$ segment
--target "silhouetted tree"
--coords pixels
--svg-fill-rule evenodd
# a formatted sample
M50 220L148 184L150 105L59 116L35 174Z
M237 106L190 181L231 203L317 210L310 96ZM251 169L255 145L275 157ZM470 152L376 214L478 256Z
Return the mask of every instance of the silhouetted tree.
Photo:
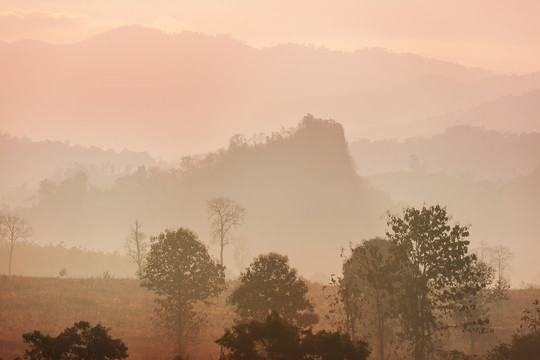
M263 322L253 320L248 323L238 324L230 329L226 329L224 335L215 342L226 348L226 353L222 358L233 360L285 359L296 360L340 360L344 359L357 360L365 360L370 354L367 343L360 341L353 341L347 335L337 332L331 332L323 331L313 334L311 330L303 331L298 327L286 322L277 312L271 312Z
M230 245L233 241L232 230L245 222L245 209L230 199L225 197L220 197L218 198L213 198L207 202L207 207L211 221L210 229L211 229L212 240L220 245L220 264L224 266L223 257L223 251L225 246Z
M469 243L466 239L469 235L468 226L449 225L449 218L444 207L438 205L419 209L411 207L404 209L402 216L389 215L387 236L395 245L395 257L399 264L400 270L396 279L399 284L397 295L403 336L411 342L414 360L422 360L434 352L434 339L441 330L448 326L446 320L453 315L457 300L468 294L474 294L480 289L467 286L470 278L476 276L473 267L477 257L468 254Z
M344 276L338 277L332 276L330 283L335 290L328 297L330 304L330 309L326 316L337 330L346 334L352 339L356 338L360 326L360 322L363 312L362 305L363 297L358 279L354 276ZM347 259L343 266L343 273L347 272L345 271Z
M465 280L469 283L463 285L468 287L477 289L477 291L465 293L462 297L456 299L456 305L454 308L454 317L460 325L461 331L468 335L471 355L476 353L476 342L481 335L493 332L490 322L490 304L499 300L498 291L492 286L494 278L494 270L490 265L482 261L478 260L471 265L471 269L476 275Z
M25 239L32 236L32 229L25 219L22 218L13 213L8 213L0 215L0 235L5 239L10 242L10 251L9 260L8 275L12 275L12 261L13 251L14 245L17 240L21 238Z
M340 280L339 289L347 316L346 320L350 323L346 328L352 339L356 338L358 330L356 327L361 324L364 328L366 334L373 338L379 360L385 359L385 348L392 343L392 327L389 321L395 317L394 300L394 281L395 275L398 270L392 256L393 245L390 241L379 238L375 238L364 242L360 245L352 249L350 257L346 259L343 265L343 276ZM354 314L359 314L363 318L360 323L359 318L354 319ZM347 298L347 293L352 300Z
M527 308L523 311L523 315L521 318L520 331L519 329L520 334L535 333L540 333L540 303L538 299L537 299L532 303L533 307L531 308Z
M135 226L130 225L130 235L126 238L125 245L125 250L127 255L136 263L137 267L137 275L140 275L148 254L149 244L145 240L146 237L144 233L140 231L140 229L143 223L136 219L134 225Z
M294 359L301 359L302 355L300 341L300 329L297 327L288 323L275 312L271 312L263 322L253 320L247 323L239 324L232 327L232 330L226 329L224 335L215 342L224 347L227 353L226 358L233 360Z
M146 265L143 269L140 277L142 286L156 293L156 313L163 326L174 334L178 354L183 355L186 349L186 335L195 330L193 305L198 302L208 303L209 298L217 296L225 287L223 267L213 261L203 243L199 241L194 233L184 228L180 228L176 231L167 230L156 237L151 237L151 246Z
M275 253L258 256L252 263L240 276L240 283L228 299L229 303L236 306L236 311L242 321L254 320L263 321L272 311L276 311L294 324L303 327L316 323L318 319L317 315L313 313L313 305L306 297L308 289L305 281L298 277L296 270L291 268L288 263L288 257Z
M43 335L40 331L36 330L22 335L23 342L29 344L30 348L25 351L24 358L34 360L59 360L63 359L86 360L123 359L128 358L127 348L121 339L114 339L109 333L110 329L103 327L99 322L96 326L92 327L90 323L85 321L80 321L75 323L73 327L67 328L56 337L52 337L48 335Z

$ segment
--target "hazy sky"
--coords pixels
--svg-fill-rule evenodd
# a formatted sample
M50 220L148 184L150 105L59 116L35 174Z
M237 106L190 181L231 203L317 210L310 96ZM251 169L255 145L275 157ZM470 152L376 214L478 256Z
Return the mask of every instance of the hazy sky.
M166 32L195 31L210 34L228 34L256 46L265 46L285 42L294 42L350 51L358 48L380 46L399 52L409 52L507 73L522 73L540 70L540 23L537 18L540 13L540 1L534 0L384 0L328 1L324 0L270 1L238 0L227 1L209 0L115 0L76 1L72 0L1 0L0 5L0 41L13 41L23 39L37 39L55 43L75 42L121 25L134 24L156 27Z

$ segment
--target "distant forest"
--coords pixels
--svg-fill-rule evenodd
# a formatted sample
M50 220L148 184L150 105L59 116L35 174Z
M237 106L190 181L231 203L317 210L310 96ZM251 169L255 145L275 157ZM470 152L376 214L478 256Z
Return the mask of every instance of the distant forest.
M473 224L471 241L474 246L481 242L512 247L520 260L515 266L512 279L532 283L540 281L540 274L528 272L529 266L535 263L534 253L538 250L535 222L540 211L540 154L540 135L535 133L516 135L465 127L450 128L445 133L428 138L412 138L403 142L383 141L346 141L343 127L335 122L307 116L297 127L263 135L249 137L234 135L227 148L203 155L183 157L176 165L159 162L145 154L105 152L57 143L38 143L3 136L1 145L10 149L2 164L14 181L25 175L25 169L14 167L16 154L25 154L28 163L36 163L35 180L42 176L37 188L28 187L16 203L35 229L35 235L31 240L39 244L63 244L92 250L123 253L123 243L135 218L143 220L145 234L154 235L166 227L187 226L195 230L204 242L209 242L208 216L205 208L206 200L218 196L229 196L247 210L246 222L238 234L249 246L248 258L262 252L277 250L287 252L306 276L334 273L339 267L339 248L383 233L384 223L382 217L386 211L395 211L405 204L439 203L448 206L449 211L461 222ZM60 269L35 270L14 261L15 274L56 274ZM45 162L36 161L45 154L53 162L66 166L56 170L56 176L46 176L54 170ZM126 271L97 267L96 277L108 270L117 276L125 276ZM308 245L313 253L310 257L295 255L295 250ZM241 268L232 261L232 248L225 253L233 273ZM100 155L90 166L78 165L73 160L94 158ZM87 270L78 270L74 264L68 271L74 275L88 274ZM320 258L329 259L323 265Z

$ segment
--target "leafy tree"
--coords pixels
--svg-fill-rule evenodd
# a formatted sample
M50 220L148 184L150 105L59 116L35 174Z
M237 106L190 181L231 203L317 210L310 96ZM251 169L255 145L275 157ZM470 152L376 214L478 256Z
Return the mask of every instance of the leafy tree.
M207 202L207 207L211 221L212 221L210 226L211 230L212 239L220 245L220 264L223 265L223 251L225 246L230 245L233 241L232 230L245 222L245 209L230 199L225 197L220 197L218 198L213 198Z
M330 294L329 298L330 302L330 309L326 317L331 320L332 324L337 330L346 334L352 339L356 339L360 326L360 322L363 312L362 306L363 298L361 291L360 285L356 278L352 276L347 276L337 277L332 276L331 284L337 292Z
M226 329L224 335L215 342L224 347L227 351L226 359L235 360L284 359L301 359L302 357L300 342L300 329L297 327L288 323L275 312L271 312L262 323L253 319L247 323L238 324L230 329Z
M304 327L318 322L317 315L313 313L313 305L306 297L308 289L305 281L298 277L296 270L291 268L288 263L288 257L275 253L258 256L240 277L240 284L233 292L229 298L229 302L236 307L236 311L242 321L254 320L263 321L272 311L276 311L296 325Z
M521 323L519 332L522 334L533 333L540 333L540 309L539 300L537 299L532 303L533 307L531 308L527 308L525 309L521 318Z
M392 344L392 327L389 321L395 317L394 304L394 278L396 270L392 255L393 244L386 239L376 238L364 242L360 245L352 249L351 256L345 262L343 268L343 277L345 281L356 283L356 297L364 299L361 303L364 315L363 325L367 328L367 333L373 338L379 360L385 359L385 349Z
M110 329L103 327L99 322L96 326L92 327L90 323L85 321L80 321L75 323L73 327L67 328L56 337L52 337L48 335L43 335L40 331L36 330L22 335L24 343L30 344L30 348L25 351L24 358L35 360L59 360L63 359L86 360L123 359L128 358L127 348L121 339L113 339L109 333Z
M26 220L20 217L13 213L9 213L7 214L0 214L0 236L10 242L10 251L9 260L8 275L12 275L12 258L14 245L17 240L21 238L25 239L31 236L33 231L31 227Z
M346 335L341 333L323 331L313 334L311 330L303 331L298 327L288 323L275 312L271 312L263 322L253 320L248 323L242 323L225 330L225 334L215 342L225 347L227 353L223 358L233 360L249 360L270 359L297 360L301 359L310 360L340 360L344 359L357 360L365 360L370 354L367 343L360 341L353 341Z
M218 295L225 287L223 267L213 261L203 243L199 241L194 233L184 228L180 228L176 231L167 230L156 237L151 237L151 246L146 265L143 269L140 277L142 286L156 293L156 313L162 325L174 335L177 353L183 355L186 349L187 334L193 332L196 327L193 306L198 302L209 303L209 299Z
M399 285L397 293L403 337L411 342L414 360L422 360L434 352L434 340L440 331L448 327L448 318L452 316L457 300L468 294L474 294L480 289L468 287L470 277L476 276L473 267L477 257L468 253L469 241L465 240L469 235L468 226L449 225L450 219L444 207L437 205L418 209L411 207L404 209L402 216L389 214L387 222L388 226L387 237L395 246L395 257L399 264L400 270L396 279Z
M143 223L136 218L134 226L130 226L130 235L126 238L125 245L125 249L126 253L137 265L137 275L140 275L148 254L149 244L145 241L146 235L140 230Z
M499 291L494 284L494 269L488 264L479 260L470 265L476 275L468 278L466 286L473 289L477 289L478 291L466 293L463 297L455 299L457 306L454 307L454 316L460 325L460 329L469 337L470 350L471 354L476 354L476 342L481 335L494 332L489 321L490 311L490 304L499 300Z

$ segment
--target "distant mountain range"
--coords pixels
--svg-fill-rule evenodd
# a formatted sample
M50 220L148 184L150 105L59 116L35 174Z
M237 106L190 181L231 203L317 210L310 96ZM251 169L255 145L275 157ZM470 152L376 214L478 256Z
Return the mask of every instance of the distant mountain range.
M453 126L440 133L426 137L419 136L408 138L402 141L392 140L380 140L374 141L367 139L355 141L349 143L351 154L356 163L358 173L365 176L407 170L417 170L421 169L428 172L443 173L451 176L467 178L473 180L488 180L493 182L512 179L519 176L528 175L540 168L540 133L536 132L517 134L484 129L479 127L461 126Z
M479 116L498 114L496 103L540 88L540 73L518 76L508 76L409 54L398 54L375 48L348 53L291 44L258 49L226 36L209 36L187 32L176 35L167 35L153 29L131 26L117 29L72 45L52 45L35 41L23 41L0 46L0 119L3 130L13 134L24 134L36 139L69 139L75 143L117 148L126 147L176 159L185 154L209 151L224 145L223 139L237 133L269 132L281 126L290 126L307 113L338 120L346 128L349 140L368 136L373 139L429 134L426 128L441 130L439 124L469 124L474 119L474 124L491 124L489 119L469 115L469 109L493 103L495 110L483 109ZM524 119L496 120L496 129L504 128L513 131L540 131L533 110L537 109L532 101L516 102Z

